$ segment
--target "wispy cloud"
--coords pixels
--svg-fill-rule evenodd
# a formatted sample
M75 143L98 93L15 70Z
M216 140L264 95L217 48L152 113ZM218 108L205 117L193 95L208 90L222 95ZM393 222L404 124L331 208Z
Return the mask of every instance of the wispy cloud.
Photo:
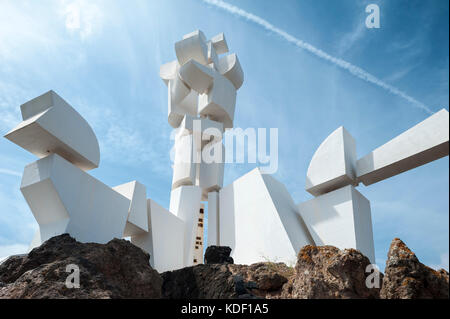
M384 82L380 79L371 74L359 67L339 58L333 56L312 45L297 38L283 30L276 27L262 18L221 0L202 0L206 3L226 11L236 16L244 18L259 25L268 31L275 33L283 39L299 48L304 50L320 58L333 64L355 76L363 80L386 90L392 94L404 99L413 105L429 114L433 113L428 106L412 97L406 93L395 87Z
M19 172L7 169L1 168L0 169L0 174L4 174L8 175L21 177L23 175Z

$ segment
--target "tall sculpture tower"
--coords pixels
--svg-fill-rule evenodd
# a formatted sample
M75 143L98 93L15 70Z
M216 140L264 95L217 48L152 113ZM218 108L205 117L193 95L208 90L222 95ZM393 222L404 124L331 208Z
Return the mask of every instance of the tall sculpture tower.
M197 236L200 225L199 221L202 201L208 201L209 234L208 245L218 244L219 233L218 216L218 192L223 187L224 165L224 147L222 143L222 135L225 129L232 128L236 101L236 93L243 83L243 72L236 54L219 56L228 52L228 46L223 33L218 34L208 41L202 31L198 30L184 36L182 40L175 43L176 60L162 65L160 69L160 76L168 88L168 122L176 130L172 186L170 205L170 211L185 222L186 227L185 236L184 261L186 266L200 262L195 249L199 246Z

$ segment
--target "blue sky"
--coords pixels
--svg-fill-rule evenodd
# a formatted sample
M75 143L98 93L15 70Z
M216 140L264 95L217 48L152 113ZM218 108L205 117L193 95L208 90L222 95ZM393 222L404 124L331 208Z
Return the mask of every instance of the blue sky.
M448 107L449 83L448 2L439 0L357 1L353 0L265 1L244 0L227 2L265 20L275 27L302 41L365 70L386 84L399 90L414 99L415 103L352 74L333 63L295 45L258 23L200 0L133 1L15 1L1 0L0 5L0 129L3 135L20 121L19 105L51 89L55 90L86 118L96 132L101 148L101 165L92 174L112 187L136 179L147 186L148 196L167 208L172 174L169 159L171 129L167 122L167 89L159 77L159 65L175 59L174 43L187 33L200 28L208 37L224 31L231 52L237 53L245 74L244 84L238 92L235 120L236 127L275 127L279 129L279 168L275 176L287 186L297 204L312 197L304 190L305 175L310 159L321 142L341 124L356 138L358 156L362 156L429 116L418 104L423 104L434 112ZM358 188L371 202L377 263L383 269L390 241L398 236L414 250L421 261L429 265L449 267L449 163L447 157L371 186ZM0 139L0 257L25 251L37 225L19 190L22 168L36 158L5 139ZM378 3L381 13L381 29L365 28L365 6L370 3ZM225 185L254 168L256 164L233 164L226 168Z

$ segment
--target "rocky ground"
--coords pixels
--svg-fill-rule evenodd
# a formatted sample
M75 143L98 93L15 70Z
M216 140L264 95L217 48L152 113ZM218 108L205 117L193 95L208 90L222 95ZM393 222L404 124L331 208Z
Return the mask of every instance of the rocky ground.
M0 298L245 298L374 298L394 299L427 298L449 298L449 273L443 269L436 271L420 263L414 253L399 239L394 239L390 247L384 275L380 273L378 289L376 276L366 279L371 272L365 272L370 260L357 250L351 249L340 250L331 246L306 246L300 251L295 268L289 267L282 263L263 262L250 265L235 265L230 255L231 249L227 247L208 247L205 257L205 264L198 265L160 274L149 266L149 255L126 240L115 239L104 245L91 243L85 244L79 243L68 235L62 235L53 238L26 255L11 257L0 265ZM78 265L80 272L80 288L66 288L66 280L69 274L65 268L71 264ZM374 287L367 288L366 280Z

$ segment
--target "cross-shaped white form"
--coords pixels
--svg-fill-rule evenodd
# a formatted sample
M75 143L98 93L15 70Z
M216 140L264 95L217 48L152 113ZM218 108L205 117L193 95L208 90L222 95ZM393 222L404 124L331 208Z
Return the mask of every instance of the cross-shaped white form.
M360 250L374 262L374 251L371 216L370 202L354 188L361 183L367 186L443 157L449 155L449 115L447 110L443 109L360 159L356 158L356 144L354 139L342 126L326 138L316 151L311 161L307 172L306 183L306 190L316 197L309 201L299 204L299 211L317 245L332 245L342 248L352 247Z

